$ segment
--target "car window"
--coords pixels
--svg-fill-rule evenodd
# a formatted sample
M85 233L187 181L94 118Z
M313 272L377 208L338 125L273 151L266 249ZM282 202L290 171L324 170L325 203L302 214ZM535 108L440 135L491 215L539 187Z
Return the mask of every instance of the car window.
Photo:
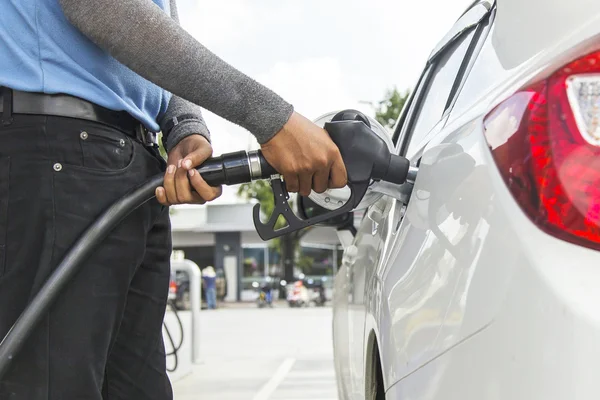
M505 77L510 76L510 71L503 68L500 62L490 39L494 28L491 21L486 21L486 27L488 31L479 38L480 44L480 49L472 61L472 65L466 77L451 111L450 121L461 115L480 100L486 94L493 88L494 84L504 81Z
M415 109L410 129L410 134L405 136L409 141L408 146L403 146L405 150L403 153L410 157L422 142L430 131L441 119L450 101L450 95L463 61L475 32L473 28L469 33L465 34L437 56L430 67L431 71L422 88L419 88L418 99L413 105Z
M419 97L419 93L426 80L428 68L426 68L424 72L422 72L414 86L414 89L410 91L410 93L401 111L398 119L394 127L393 135L392 140L395 146L397 146L400 138L409 120L414 107L413 106L416 101Z

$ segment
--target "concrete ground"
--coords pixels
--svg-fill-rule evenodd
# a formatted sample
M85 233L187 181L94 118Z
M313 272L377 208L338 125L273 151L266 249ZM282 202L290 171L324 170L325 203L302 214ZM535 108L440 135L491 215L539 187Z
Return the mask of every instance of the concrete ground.
M173 385L176 400L216 399L223 400L333 400L338 399L335 382L331 337L331 308L316 308L290 309L282 302L271 309L258 309L256 305L230 306L216 310L202 310L201 315L201 363L193 366L192 373L175 381Z

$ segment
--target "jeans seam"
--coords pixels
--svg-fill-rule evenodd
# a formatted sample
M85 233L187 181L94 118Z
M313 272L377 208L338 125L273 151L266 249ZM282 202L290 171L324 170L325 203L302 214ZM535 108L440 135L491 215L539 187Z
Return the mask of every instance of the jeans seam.
M5 196L5 203L0 210L0 232L0 278L6 274L7 242L9 220L10 186L10 173L11 157L9 156L1 159L6 160L6 165L7 171L2 171L3 176L0 179L2 182L1 190L4 191L3 195Z
M51 239L50 264L54 259L55 255L56 237L56 225L55 184L55 178L53 173L51 173L50 185L51 185L50 195L51 209L50 211L51 215L50 226L46 231L50 231ZM46 314L48 330L47 331L47 354L49 354L51 345L51 336L50 322L51 308ZM46 117L43 124L42 129L46 143L46 151L49 156L51 147L50 147L47 129L48 118ZM51 373L50 362L50 357L45 357L48 364L46 368L47 372L47 384L48 396L49 400L52 392L50 387L51 381L50 377Z
M104 378L106 382L105 384L106 389L106 393L102 393L103 400L110 400L111 397L110 392L110 385L109 374L109 370L106 364L105 369Z

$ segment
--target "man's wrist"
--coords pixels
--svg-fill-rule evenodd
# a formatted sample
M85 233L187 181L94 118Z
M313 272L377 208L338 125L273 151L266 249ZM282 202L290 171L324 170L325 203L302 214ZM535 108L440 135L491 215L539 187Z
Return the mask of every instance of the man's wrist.
M167 152L169 152L182 140L189 136L198 134L204 137L211 144L210 133L206 125L202 120L194 119L185 119L180 121L166 134L166 138L163 136L163 144Z
M288 122L293 115L295 111L293 105L284 102L284 106L278 109L277 108L277 112L270 113L269 124L265 121L265 128L259 131L253 132L259 144L263 144L267 142L272 139L275 135L281 131Z

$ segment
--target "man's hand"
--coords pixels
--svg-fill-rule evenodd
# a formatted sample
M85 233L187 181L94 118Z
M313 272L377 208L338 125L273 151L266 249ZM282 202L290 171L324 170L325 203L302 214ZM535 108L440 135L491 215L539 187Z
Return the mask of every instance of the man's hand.
M311 189L320 194L329 188L340 188L345 186L347 181L347 173L340 152L325 130L319 127L301 115L294 112L284 127L270 140L261 146L262 152L266 159L284 178L287 190L291 192L297 192L305 196L310 195Z
M169 152L167 161L168 165L164 180L164 186L156 188L156 196L158 201L165 206L186 203L203 204L208 201L212 201L221 195L222 191L221 187L212 187L207 184L196 170L195 167L199 166L212 155L212 148L209 142L201 135L192 135L183 139Z

